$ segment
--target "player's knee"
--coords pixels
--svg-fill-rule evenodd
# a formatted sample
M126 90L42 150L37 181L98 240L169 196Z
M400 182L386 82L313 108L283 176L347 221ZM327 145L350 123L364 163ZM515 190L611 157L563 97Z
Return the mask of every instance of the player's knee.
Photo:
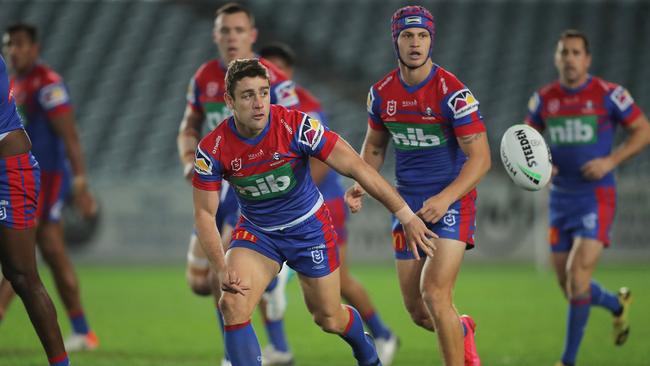
M188 273L187 277L187 281L190 288L193 293L200 296L208 296L212 294L212 291L210 283L208 279L203 277L194 276Z
M312 314L315 323L324 331L328 333L340 333L344 330L347 323L336 318L336 314L325 311L316 311Z
M219 309L223 315L225 320L238 323L243 322L249 319L251 315L247 308L246 304L243 299L239 299L238 297L243 297L240 295L236 295L228 292L224 292L220 298L218 304Z
M427 288L422 291L422 299L425 304L433 316L436 317L448 310L452 305L452 297L451 290L446 288Z
M433 332L435 331L435 327L433 322L429 315L425 313L419 312L417 313L411 313L411 318L416 325L425 329Z
M31 291L34 291L40 287L40 281L36 272L37 271L27 271L11 270L7 270L3 272L5 277L11 284L15 292L21 297L25 294Z

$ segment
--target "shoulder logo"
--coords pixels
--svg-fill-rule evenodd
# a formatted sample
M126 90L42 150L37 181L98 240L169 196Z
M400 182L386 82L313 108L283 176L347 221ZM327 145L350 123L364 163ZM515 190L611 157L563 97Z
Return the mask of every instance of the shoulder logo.
M538 109L540 102L540 98L538 93L534 93L531 97L528 102L528 106L529 112L533 113Z
M290 107L299 104L299 99L296 92L294 83L290 80L285 80L277 85L275 89L276 103L277 104L287 107Z
M324 133L324 128L322 124L318 120L308 117L306 114L300 127L299 135L299 139L300 143L307 145L312 149L316 148L320 142Z
M610 97L611 99L620 111L625 111L634 103L633 99L627 90L621 86L619 86L611 93Z
M475 98L469 89L463 89L454 93L448 101L448 105L454 115L453 114L454 119L458 119L466 116L477 111L479 103Z
M69 102L68 94L64 87L61 83L54 83L46 86L42 88L39 99L44 108L51 109Z
M389 100L387 103L386 111L389 116L393 116L396 114L397 106L397 102L394 100Z
M368 94L367 99L367 112L372 114L372 108L374 100L374 97L371 89Z
M212 159L199 148L197 148L195 156L195 162L194 164L195 172L201 175L212 175L212 167L213 169Z

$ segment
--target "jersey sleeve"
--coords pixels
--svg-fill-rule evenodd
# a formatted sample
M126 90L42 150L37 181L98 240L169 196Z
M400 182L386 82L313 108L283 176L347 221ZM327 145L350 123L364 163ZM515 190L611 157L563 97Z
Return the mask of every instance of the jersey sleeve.
M54 118L72 110L71 102L68 90L60 78L47 75L44 80L44 83L38 91L37 96L38 102L41 107L47 114L49 118Z
M541 96L536 91L529 100L528 105L528 111L526 116L524 122L539 131L544 131L545 127L544 121L541 116L542 105L542 101Z
M610 114L614 120L620 123L624 126L628 126L641 115L641 110L636 104L628 91L620 85L614 85L613 89L607 94L605 104Z
M387 131L386 127L381 119L381 101L373 85L370 89L367 98L367 111L369 116L368 121L369 127L375 130L382 131Z
M320 121L304 113L297 112L295 118L299 120L299 124L294 135L294 140L292 145L297 147L300 153L308 156L312 156L322 161L326 160L333 149L339 137L339 136L327 127Z
M464 136L485 131L485 127L482 121L482 117L479 111L479 103L470 90L457 80L447 80L447 84L451 87L456 86L456 90L448 92L443 99L440 107L443 115L449 120L456 136Z
M197 78L195 74L191 79L189 83L186 97L187 105L194 111L199 113L203 113L203 109L200 100L200 91L199 84L196 80Z
M218 160L219 150L212 150L212 152L217 154L212 155L207 153L209 146L208 140L212 140L209 135L201 141L196 151L194 166L194 174L192 180L192 185L197 189L209 191L216 191L221 189L222 183L222 176L223 174L221 165Z

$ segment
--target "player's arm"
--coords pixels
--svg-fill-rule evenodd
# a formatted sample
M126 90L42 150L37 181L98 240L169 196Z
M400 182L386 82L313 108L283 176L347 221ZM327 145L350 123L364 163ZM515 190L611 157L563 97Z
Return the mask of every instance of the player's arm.
M480 181L490 168L491 164L491 158L486 132L484 131L479 132L457 137L459 145L462 150L468 158L461 169L459 174L454 181L438 194L426 200L423 206L417 213L425 221L434 223L441 219L446 213L450 205L461 198L477 186Z
M330 170L329 166L325 163L315 158L310 158L310 170L312 179L316 185L319 185L325 178Z
M594 159L586 163L581 169L583 176L588 179L593 180L599 180L626 160L636 155L644 149L650 142L650 124L645 114L641 113L636 119L625 127L628 136L611 154L605 157Z
M379 201L392 213L397 217L404 227L410 249L418 260L417 247L421 248L428 256L432 256L436 246L430 238L438 237L427 228L425 224L414 214L406 203L393 187L378 173L377 169L364 161L345 140L339 137L325 162L339 173L357 181L366 192Z
M385 130L380 130L369 127L368 126L367 131L361 151L361 158L376 171L380 170L384 162L387 147L389 139L389 133ZM362 199L365 194L365 192L361 186L357 183L356 183L345 192L345 199L352 212L355 213L359 211L362 207Z
M199 241L214 271L219 277L221 284L222 290L242 294L249 288L241 286L241 281L235 272L228 270L225 261L225 256L220 234L216 226L215 219L219 203L220 191L210 191L199 189L194 186L193 190L194 213L195 225Z
M55 132L63 141L67 157L70 163L73 176L72 185L73 196L76 204L83 216L87 217L95 214L97 208L95 200L88 188L87 176L79 135L76 127L76 123L72 109L69 109L50 116L51 124Z
M177 140L178 151L185 178L191 180L193 172L195 154L200 138L200 133L205 116L202 112L187 105L179 129Z

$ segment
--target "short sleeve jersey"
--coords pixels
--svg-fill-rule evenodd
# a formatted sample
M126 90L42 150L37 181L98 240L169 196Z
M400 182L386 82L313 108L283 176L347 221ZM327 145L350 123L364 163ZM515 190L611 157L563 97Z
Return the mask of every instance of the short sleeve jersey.
M581 167L591 159L607 156L611 152L617 125L628 126L642 113L626 89L618 85L591 75L583 85L575 89L566 88L556 81L542 88L533 94L529 102L526 123L542 131L547 131L549 145L554 163L558 168L558 175L553 178L553 188L568 191L577 191L604 186L615 186L614 174L611 172L598 181L589 181L582 176Z
M10 84L6 64L1 55L0 58L0 135L10 131L23 128L21 120L16 108L14 94Z
M25 128L32 142L32 151L44 171L62 171L66 169L67 160L63 140L57 135L52 124L54 118L65 113L71 112L72 108L69 93L61 77L46 65L37 63L26 76L19 78L13 77L11 80L18 109L22 117Z
M309 168L309 157L313 156L321 160L326 160L338 139L338 135L332 132L319 121L301 112L287 109L281 106L271 105L269 120L264 130L254 138L243 137L238 133L233 117L229 118L201 140L195 159L194 187L203 190L221 190L222 179L226 179L235 190L242 214L248 221L264 230L277 230L295 225L313 214L324 200L311 179Z
M460 148L456 138L485 131L485 127L479 109L479 103L470 90L451 73L439 66L434 65L428 77L418 85L409 86L401 79L399 69L394 70L370 88L367 103L369 116L368 123L371 129L386 131L390 134L395 147L397 184L400 189L423 192L448 185L457 177L467 157Z
M310 116L318 120L327 127L329 127L328 121L320 103L316 97L300 86L296 84L296 92L300 101L300 103L295 109L305 112ZM331 169L330 170L321 182L317 186L326 201L338 198L343 197L344 193L344 189L340 181L340 177L338 173Z
M189 107L205 116L206 123L204 127L203 135L212 130L222 121L232 115L232 113L227 106L224 99L226 67L220 60L214 59L202 65L196 72L190 81L187 96L187 103ZM295 85L292 80L288 79L286 75L270 62L263 58L260 58L260 63L268 69L271 87L271 103L282 105L289 108L298 105L299 100L295 90Z

